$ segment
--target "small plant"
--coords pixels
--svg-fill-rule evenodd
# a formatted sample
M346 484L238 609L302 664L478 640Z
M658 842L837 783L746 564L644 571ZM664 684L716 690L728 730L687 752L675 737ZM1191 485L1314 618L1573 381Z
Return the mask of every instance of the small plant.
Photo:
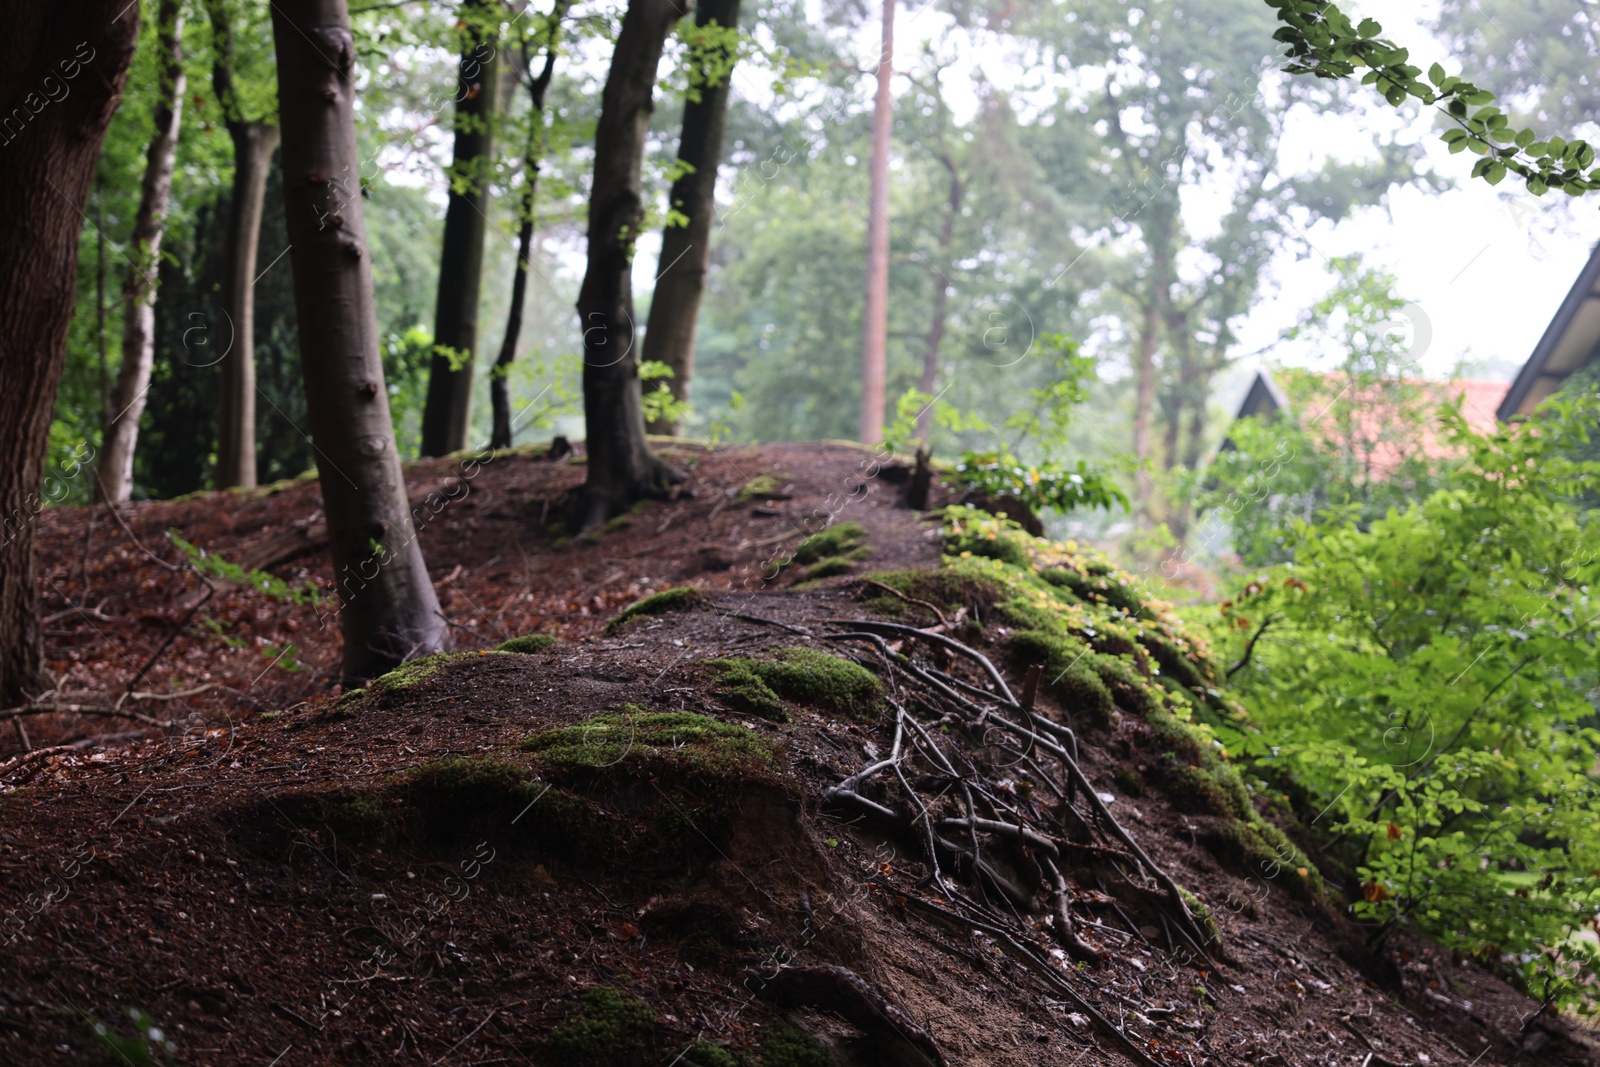
M186 541L175 531L169 531L169 538L196 571L208 577L255 589L273 599L292 605L318 607L328 602L310 581L298 586L292 586L268 572L257 570L248 570L220 556L209 553Z
M812 564L828 558L839 557L847 560L864 558L870 551L866 544L866 530L857 522L845 522L836 524L808 537L798 545L792 556L792 561L801 564Z
M131 1034L123 1035L101 1021L92 1022L91 1031L96 1043L106 1054L109 1061L134 1067L164 1067L175 1063L176 1046L147 1013L135 1008L129 1008L127 1012L134 1028Z

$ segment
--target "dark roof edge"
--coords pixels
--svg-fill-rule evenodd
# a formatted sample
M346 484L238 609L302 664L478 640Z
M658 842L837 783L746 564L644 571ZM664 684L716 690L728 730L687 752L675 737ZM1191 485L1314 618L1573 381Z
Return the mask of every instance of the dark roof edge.
M1497 410L1497 417L1501 422L1509 421L1516 414L1566 333L1582 304L1593 294L1596 282L1600 277L1600 243L1591 252L1590 257L1530 356L1519 371Z

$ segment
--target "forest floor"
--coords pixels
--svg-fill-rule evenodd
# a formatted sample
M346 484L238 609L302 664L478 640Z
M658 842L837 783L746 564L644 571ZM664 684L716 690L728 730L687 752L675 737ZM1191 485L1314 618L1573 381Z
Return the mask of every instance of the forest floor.
M1026 681L999 625L954 627L987 607L887 595L866 574L941 566L941 529L900 503L905 470L880 471L868 452L846 445L770 445L717 451L682 444L666 451L693 475L678 498L645 506L591 540L554 538L545 522L584 469L528 450L467 466L442 460L408 467L409 493L431 512L420 539L459 650L470 652L341 696L336 616L223 580L212 596L166 533L292 584L330 585L315 482L132 506L118 522L102 509L56 508L41 517L43 612L55 702L131 708L155 723L63 712L0 724L0 1060L7 1063L360 1064L814 1064L1119 1064L1392 1067L1600 1060L1588 1035L1476 964L1412 938L1369 953L1362 929L1325 901L1220 856L1205 843L1216 816L1139 783L1160 746L1133 714L1082 727L1078 763L1116 823L1213 916L1219 939L1194 953L1154 904L1142 912L1074 865L1067 897L1096 959L1076 967L1054 944L1060 929L985 884L931 868L917 842L822 801L826 791L898 746L902 725L968 763L956 781L999 791L1009 810L1044 811L1039 774L990 774L994 745L965 741L951 716L927 724L785 700L782 714L753 714L710 658L781 659L844 618L959 632L1022 692ZM864 528L862 557L823 580L779 561L827 517ZM606 631L619 609L647 594L689 584L704 598ZM969 656L934 658L973 697L1003 688ZM1128 861L1131 845L1082 836L1047 849ZM492 654L500 642L537 633L560 639L530 653ZM1038 714L1072 724L1075 712L1041 691ZM1021 879L1031 863L1018 851L1005 869Z

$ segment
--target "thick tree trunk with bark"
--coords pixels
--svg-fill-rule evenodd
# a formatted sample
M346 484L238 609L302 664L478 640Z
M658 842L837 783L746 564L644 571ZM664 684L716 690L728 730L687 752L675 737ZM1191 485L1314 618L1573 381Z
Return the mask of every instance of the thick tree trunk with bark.
M140 198L127 251L128 267L123 286L124 322L122 356L98 474L98 490L103 499L119 504L130 499L133 481L133 465L140 420L146 405L154 351L154 316L160 249L164 234L186 85L182 49L183 10L180 0L161 0L157 13L160 88L154 117L155 133L148 148Z
M407 659L444 648L448 633L417 542L395 442L382 370L372 277L364 222L354 118L354 48L345 0L275 0L272 9L277 59L282 144L280 153L303 375L339 601L346 681L351 683L380 674Z
M139 9L123 0L78 0L53 4L0 4L0 234L0 432L0 567L0 708L15 705L40 688L41 649L36 602L34 523L44 502L41 493L50 426L76 294L77 257L84 209L103 140L137 44ZM72 477L93 476L69 468L53 475Z
M588 458L586 482L575 500L575 526L589 531L644 497L658 494L685 477L658 458L648 446L643 418L631 275L634 245L643 219L642 160L653 107L653 91L667 34L686 12L685 0L630 0L616 44L602 98L589 217L588 266L577 304L584 341L583 381Z
M859 435L861 442L874 445L881 440L885 409L889 251L888 184L892 123L893 27L895 0L882 0L882 37L872 129L869 196L868 241L863 322L862 375Z
M523 156L524 185L519 205L518 255L514 268L512 296L502 345L491 375L490 390L492 416L491 449L512 448L514 433L508 377L515 359L522 323L535 224L537 184L542 152L541 140L543 108L558 52L559 30L571 0L556 0L545 37L545 61L540 74L529 82L530 108L528 133Z
M221 359L218 422L218 458L215 480L216 488L256 486L254 324L254 283L268 169L279 138L277 126L245 116L233 81L234 43L225 0L207 0L213 43L213 91L225 117L234 152L234 172L219 307L231 326L229 345Z
M231 324L231 345L221 362L216 488L249 487L257 485L255 437L254 284L267 174L280 134L276 127L256 122L229 123L234 150L235 170L226 236L225 264L219 306Z
M493 156L493 124L501 79L499 62L491 36L483 30L484 21L499 13L501 0L466 0L461 15L467 26L463 36L460 76L462 88L456 104L454 156L441 255L436 307L435 344L450 351L436 351L432 359L421 430L421 449L423 456L439 456L467 448L470 425L473 373L478 347L478 325L484 245L490 206L489 172Z
M686 217L678 224L665 227L643 354L644 360L664 363L674 374L666 383L677 402L688 402L692 383L696 326L710 260L710 236L715 213L714 192L722 156L732 70L730 66L715 82L700 85L697 98L686 102L678 158L683 173L674 181L669 198L670 209ZM700 0L696 5L696 25L703 28L713 23L728 30L737 26L741 0ZM651 425L652 432L675 435L681 428L673 421ZM724 54L718 66L732 58Z

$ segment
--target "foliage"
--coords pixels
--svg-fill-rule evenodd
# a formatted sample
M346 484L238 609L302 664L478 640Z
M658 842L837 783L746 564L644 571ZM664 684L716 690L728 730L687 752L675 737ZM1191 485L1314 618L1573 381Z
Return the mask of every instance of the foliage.
M1201 512L1226 524L1235 551L1246 564L1258 567L1293 557L1292 520L1324 521L1337 513L1363 525L1432 492L1457 459L1437 440L1436 415L1449 387L1407 376L1415 358L1395 328L1408 305L1394 293L1393 276L1364 267L1358 256L1332 261L1339 280L1327 296L1312 306L1284 338L1306 340L1341 355L1330 374L1288 367L1274 372L1274 382L1283 389L1287 411L1239 420L1229 430L1228 441L1212 463L1200 499Z
M1577 934L1600 917L1600 825L1597 821L1595 691L1600 685L1600 614L1590 590L1600 573L1600 520L1577 510L1573 497L1600 484L1600 463L1577 458L1600 414L1600 398L1589 395L1552 401L1530 423L1477 436L1456 411L1445 415L1452 440L1469 456L1427 499L1363 525L1347 515L1294 521L1295 561L1252 579L1223 609L1215 633L1238 666L1233 679L1255 727L1228 738L1268 773L1291 777L1310 793L1338 853L1357 875L1356 914L1391 928L1410 923L1450 946L1508 967L1534 992L1580 1008L1592 1002L1600 954Z
M1080 459L1075 468L1052 462L1024 465L1009 449L982 453L969 450L963 454L956 468L955 481L961 488L990 496L1015 499L1034 512L1049 508L1064 512L1085 507L1109 509L1115 505L1128 506L1127 497L1106 475L1090 468L1086 461Z
M1510 172L1523 178L1529 191L1538 196L1553 188L1575 196L1600 187L1600 167L1594 167L1595 151L1584 139L1542 138L1531 128L1514 129L1507 114L1493 104L1497 96L1459 77L1448 75L1440 63L1432 63L1424 82L1422 69L1409 63L1409 51L1380 36L1383 26L1369 17L1355 24L1335 5L1324 0L1268 0L1283 24L1273 38L1289 45L1289 73L1312 74L1320 78L1341 79L1365 69L1361 84L1374 85L1391 105L1400 106L1410 97L1440 109L1452 126L1441 136L1453 154L1467 149L1482 157L1471 172L1495 186Z
M275 600L297 606L322 606L327 600L317 589L315 583L309 580L300 586L293 586L265 571L249 570L220 556L209 553L186 541L175 531L169 531L169 538L196 571L210 578L252 588Z

